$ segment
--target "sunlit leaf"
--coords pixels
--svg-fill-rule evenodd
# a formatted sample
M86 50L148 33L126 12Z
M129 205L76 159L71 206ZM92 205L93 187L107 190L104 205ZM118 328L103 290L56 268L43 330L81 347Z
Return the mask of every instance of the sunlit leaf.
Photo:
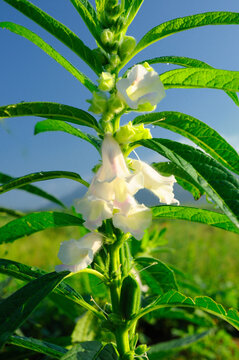
M213 67L206 63L197 59L190 58L186 57L172 56L161 56L163 57L158 57L151 59L146 60L140 63L148 62L150 64L162 63L178 65L180 66L192 68L206 68L213 69ZM234 92L229 91L225 91L230 98L234 101L236 105L239 105L239 100L237 94Z
M23 102L21 103L13 104L2 106L0 108L0 119L15 117L30 116L47 117L53 120L64 121L76 124L77 125L87 126L93 128L97 131L100 131L96 119L86 111L67 105L57 103L47 102Z
M153 311L163 308L172 308L182 307L198 309L202 310L217 317L222 319L230 324L238 330L239 330L239 313L234 309L229 309L227 312L222 305L217 303L209 297L205 296L198 296L193 299L182 294L176 291L172 290L165 294L160 296L154 301L150 304L141 310L139 314L135 317L139 318Z
M239 174L239 156L236 150L219 134L213 129L201 121L189 115L172 111L166 111L164 112L147 114L136 117L132 123L137 124L143 123L146 124L152 124L155 126L159 126L177 133L189 139L199 146L228 169L238 174Z
M43 211L29 214L18 219L16 219L6 224L0 228L0 244L3 243L11 242L15 240L49 228L54 228L68 226L80 226L83 224L83 220L75 216L69 214L51 211Z
M4 0L4 1L18 10L42 27L62 42L78 55L83 60L97 73L102 73L102 65L97 56L95 56L91 49L88 48L78 36L67 27L39 8L30 2L26 0Z
M15 178L0 186L0 194L15 189L20 188L34 182L44 181L52 179L63 178L74 180L86 186L88 188L89 184L81 178L79 174L73 172L63 171L47 171L45 172L39 172L26 175L21 177Z
M213 211L196 208L185 206L175 206L164 205L160 206L154 207L152 209L154 218L165 218L179 220L186 220L192 222L196 222L209 225L239 234L239 228L232 223L228 218L228 217L223 214Z
M85 75L81 72L75 67L58 52L52 47L48 44L39 36L28 29L20 25L14 23L8 22L0 22L0 28L10 30L10 31L27 39L32 42L40 48L46 53L50 56L61 65L76 78L92 92L97 90L97 86Z
M61 131L78 137L90 143L99 151L101 144L100 140L96 137L92 135L84 133L79 129L76 128L72 126L71 125L59 120L44 120L40 122L38 122L35 126L34 133L35 135L41 133L51 131Z
M65 207L63 203L58 199L54 196L39 188L35 186L31 185L23 185L23 186L19 188L19 190L23 190L30 193L43 198L51 201L63 207ZM15 180L16 179L6 174L0 172L0 183L4 184L13 180ZM3 186L4 186L3 184L0 188Z
M237 179L220 164L211 157L207 155L203 152L191 146L165 139L153 139L151 140L142 140L136 143L147 147L155 151L164 156L188 173L205 191L208 195L221 209L231 220L235 225L239 227L239 183Z
M139 42L133 52L120 66L121 69L129 60L146 47L157 41L166 37L182 31L198 27L210 25L222 25L239 24L239 13L218 11L219 12L209 12L178 18L170 20L155 27L147 32Z

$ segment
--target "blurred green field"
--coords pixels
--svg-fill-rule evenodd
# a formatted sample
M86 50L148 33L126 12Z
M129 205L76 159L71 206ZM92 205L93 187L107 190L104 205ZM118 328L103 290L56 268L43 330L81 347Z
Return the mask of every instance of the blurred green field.
M208 295L227 308L232 307L239 308L239 288L238 284L239 264L239 236L225 231L204 225L180 221L158 221L153 223L152 229L166 229L164 236L164 244L156 254L161 260L175 267L186 274L195 283L199 290L190 294L190 289L186 289L186 293L193 296L201 294ZM54 266L59 263L57 255L61 242L73 238L78 239L81 235L77 227L64 227L66 228L50 229L46 230L8 244L0 245L0 257L13 260L50 271L54 271ZM227 332L227 326L225 325L226 332L223 328L214 339L212 337L198 343L188 350L182 352L175 357L171 355L165 358L170 360L189 359L235 360L239 358L239 351L231 335L238 336L233 333ZM57 315L52 304L47 301L45 307L40 307L34 318L34 326L49 328L47 333L48 337L52 332L54 336L63 336L63 328L58 335L57 327L61 326L60 316L65 314ZM6 296L23 283L13 281L2 295ZM74 323L64 318L66 333L70 334L74 327ZM31 333L32 319L25 324L24 330L26 334ZM0 227L12 219L8 216L0 216ZM55 325L48 323L53 310ZM5 275L0 275L0 281L6 279ZM33 334L37 337L41 337L41 332ZM218 351L214 351L214 344L217 344ZM75 284L79 279L78 275L74 279ZM184 332L185 328L178 330Z

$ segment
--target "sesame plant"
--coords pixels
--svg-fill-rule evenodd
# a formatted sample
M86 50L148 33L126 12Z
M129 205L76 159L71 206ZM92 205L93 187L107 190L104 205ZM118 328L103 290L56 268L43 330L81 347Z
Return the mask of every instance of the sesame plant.
M66 171L50 171L28 174L18 178L12 178L6 174L0 173L0 194L19 187L63 206L63 210L35 212L24 215L11 209L0 209L16 218L0 228L0 244L11 242L49 228L72 226L78 227L83 235L78 239L66 240L61 244L58 256L62 264L56 266L55 271L50 273L10 260L0 259L0 272L24 281L25 285L0 303L0 345L11 344L45 354L50 358L61 359L110 360L159 359L160 345L148 346L138 339L137 324L139 320L157 314L157 318L170 309L185 309L184 318L188 308L192 311L198 309L225 321L239 330L239 313L232 309L226 310L207 296L188 297L179 290L174 270L152 255L152 250L159 245L160 235L156 230L153 237L148 231L153 219L178 219L202 223L239 234L239 183L233 173L239 175L239 156L227 141L206 124L189 115L173 111L155 112L156 107L164 97L167 90L173 88L209 88L223 90L238 107L239 72L216 69L202 61L186 57L164 56L145 60L129 68L127 64L137 54L153 43L178 32L206 25L239 24L239 13L225 12L210 12L174 19L161 24L148 31L138 43L127 31L144 0L95 0L94 4L86 0L70 0L95 39L98 48L92 50L71 30L27 0L3 0L41 26L79 56L99 76L96 84L40 37L25 27L11 22L1 22L0 27L24 37L39 47L79 80L89 91L91 99L88 111L63 104L47 102L23 102L0 107L0 118L8 118L33 115L41 118L34 129L36 134L48 131L63 131L91 144L101 156L101 162L95 166L90 184L77 173ZM83 310L98 320L102 329L111 334L111 341L97 341L86 341L64 347L42 340L21 336L15 332L49 293L57 294L56 303L61 298L67 299L69 304L79 305L79 315ZM66 210L60 200L31 184L35 182L58 178L67 178L78 182L88 189L84 197L76 200L74 208ZM66 282L69 278L79 272L90 274L105 287L104 301L97 303L97 294L90 294L94 301L85 298ZM218 206L219 211L211 211L201 208L181 206L174 195L173 187L176 182L198 199L205 194ZM150 124L167 129L184 136L202 149L163 138L152 138L150 130L144 126ZM149 165L134 155L137 147L145 147L165 157L167 161ZM146 188L159 198L159 205L151 208L137 202L135 195L139 190ZM158 74L151 65L164 62L181 66L180 68ZM134 121L121 125L121 116L136 111ZM181 339L181 345L198 340L205 333ZM163 347L173 348L175 343L169 343ZM92 133L84 132L89 127Z

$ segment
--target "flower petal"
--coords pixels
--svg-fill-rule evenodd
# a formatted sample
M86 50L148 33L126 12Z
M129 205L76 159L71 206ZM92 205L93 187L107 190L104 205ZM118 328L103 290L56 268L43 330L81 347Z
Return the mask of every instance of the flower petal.
M138 240L139 240L143 237L145 229L150 226L152 219L152 215L151 210L142 204L137 204L126 214L119 212L114 214L113 218L113 222L114 226L118 228L124 232L125 233L129 232Z

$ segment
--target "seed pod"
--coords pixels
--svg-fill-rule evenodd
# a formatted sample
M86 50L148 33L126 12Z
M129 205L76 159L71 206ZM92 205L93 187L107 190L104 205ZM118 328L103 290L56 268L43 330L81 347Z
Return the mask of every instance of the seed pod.
M128 320L138 312L140 305L140 287L138 283L135 278L131 275L128 275L128 276L124 278L121 289L120 302L120 308L122 316L124 319Z

